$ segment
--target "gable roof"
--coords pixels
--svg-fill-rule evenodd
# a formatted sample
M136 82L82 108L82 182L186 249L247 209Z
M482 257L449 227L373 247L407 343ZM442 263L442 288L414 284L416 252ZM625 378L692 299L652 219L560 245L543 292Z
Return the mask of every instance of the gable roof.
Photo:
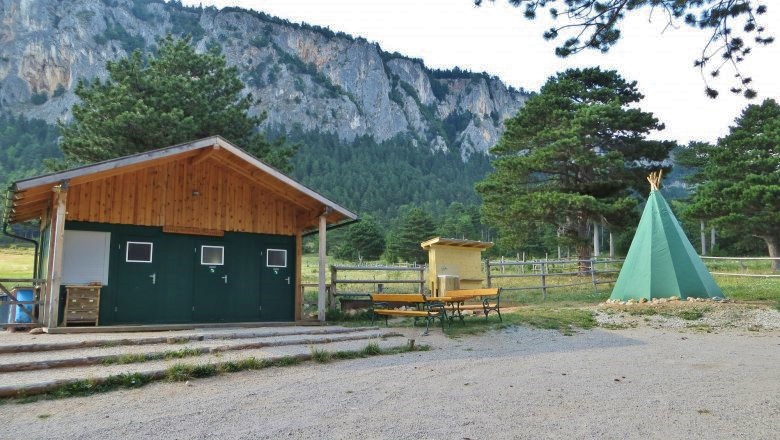
M219 136L213 136L199 140L109 160L58 172L20 180L11 184L4 217L4 223L21 222L39 217L48 207L52 187L61 184L72 185L112 176L171 161L188 158L195 163L208 159L216 160L234 172L263 185L283 199L289 200L302 208L312 211L327 212L328 223L336 223L358 219L357 215L258 159Z
M725 297L688 239L671 209L658 190L654 188L649 197L627 255L612 292L610 299L616 300L666 298L674 296L684 299L688 297L701 298Z

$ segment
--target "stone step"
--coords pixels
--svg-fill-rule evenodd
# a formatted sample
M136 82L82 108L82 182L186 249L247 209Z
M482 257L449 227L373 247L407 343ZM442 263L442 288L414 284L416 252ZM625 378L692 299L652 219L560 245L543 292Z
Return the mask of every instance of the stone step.
M230 339L216 339L188 340L180 344L150 344L144 345L99 347L31 353L14 353L0 355L0 373L6 373L101 364L111 364L137 362L142 358L149 360L194 357L209 353L288 345L304 345L339 341L386 337L395 335L386 331L366 329L358 331L321 334L304 333L265 337Z
M268 337L292 335L310 335L347 333L379 328L371 327L305 326L291 326L289 327L257 328L238 329L234 328L199 330L137 333L133 334L123 333L105 333L58 335L41 335L33 336L24 334L16 337L9 341L7 336L0 341L0 355L11 353L26 353L47 351L70 350L97 347L106 347L140 345L162 344L167 343L171 344L212 339L235 339Z
M159 360L132 364L96 365L33 371L24 371L3 374L0 379L0 397L28 396L47 392L62 386L86 380L100 383L112 376L123 374L138 374L154 380L164 379L169 368L179 364L196 366L209 364L217 366L221 364L254 358L260 361L274 361L288 357L294 357L301 360L311 359L313 350L324 350L332 353L340 351L362 351L370 342L375 342L383 349L405 346L409 342L398 334L383 334L377 331L374 337L348 340L332 341L333 337L311 344L291 344L230 351L218 351L191 358Z

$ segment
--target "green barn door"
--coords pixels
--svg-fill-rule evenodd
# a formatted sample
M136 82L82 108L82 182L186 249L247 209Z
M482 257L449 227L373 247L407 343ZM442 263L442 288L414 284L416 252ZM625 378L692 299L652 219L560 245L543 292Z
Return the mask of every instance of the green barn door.
M224 242L204 242L200 241L195 250L195 259L193 279L193 322L227 322L233 320L230 313L233 293L231 287L231 273L229 269L230 257Z
M263 242L261 254L260 287L261 311L261 320L266 321L294 321L294 287L295 283L294 250L294 237L286 237Z
M125 237L120 238L116 251L118 254L115 259L118 265L115 286L111 286L116 290L116 299L114 313L114 323L156 323L159 304L159 289L158 278L160 274L158 258L159 248L155 239L148 237Z

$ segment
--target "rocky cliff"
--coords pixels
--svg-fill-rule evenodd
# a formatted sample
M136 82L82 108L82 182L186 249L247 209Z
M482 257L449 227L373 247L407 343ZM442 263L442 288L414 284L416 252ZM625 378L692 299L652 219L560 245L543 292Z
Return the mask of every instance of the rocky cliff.
M312 26L295 24L257 12L233 8L224 9L183 7L180 3L157 0L0 0L3 18L0 27L0 108L16 113L53 122L61 118L67 120L70 108L76 100L73 91L79 79L105 78L105 62L125 56L134 49L153 49L158 38L168 33L191 36L200 51L218 43L230 65L237 66L248 91L260 99L252 111L267 112L266 126L279 130L297 129L333 134L346 142L365 135L380 143L399 135L408 136L416 145L434 150L458 152L465 161L473 152L484 152L498 140L504 118L518 112L528 94L507 87L498 78L461 71L432 71L420 61L382 51L380 47L363 39Z

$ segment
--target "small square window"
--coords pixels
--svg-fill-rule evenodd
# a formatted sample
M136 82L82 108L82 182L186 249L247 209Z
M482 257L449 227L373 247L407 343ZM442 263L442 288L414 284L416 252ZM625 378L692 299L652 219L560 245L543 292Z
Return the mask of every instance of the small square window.
M218 265L224 265L224 247L220 246L205 246L205 245L201 247L201 265L207 265L211 266Z
M128 241L126 247L126 262L152 263L153 246L153 243L149 242L138 242Z
M267 267L280 267L282 268L287 267L287 251L279 249L267 249Z

